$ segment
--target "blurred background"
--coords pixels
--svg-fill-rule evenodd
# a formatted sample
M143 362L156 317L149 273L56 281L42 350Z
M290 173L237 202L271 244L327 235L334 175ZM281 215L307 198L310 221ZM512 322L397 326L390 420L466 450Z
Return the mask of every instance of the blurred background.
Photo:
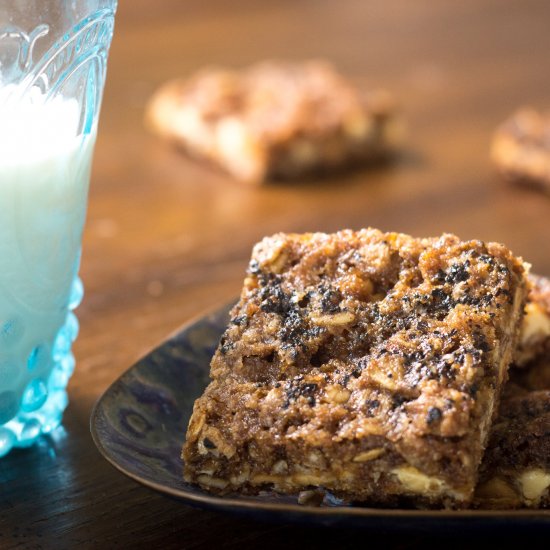
M79 311L85 328L92 330L107 310L114 315L128 307L140 315L123 316L120 323L135 324L134 334L152 343L193 314L234 296L239 290L251 245L263 236L279 231L329 231L370 226L422 236L453 232L462 237L502 241L533 264L533 270L549 275L550 199L539 193L501 183L489 161L490 140L495 127L522 105L548 108L550 84L548 66L550 5L543 0L390 1L320 0L237 1L161 0L153 8L147 0L120 1L92 179L90 207L84 247L83 274L87 287L87 299ZM404 150L392 165L302 184L289 183L258 187L242 185L218 171L194 161L147 132L143 123L144 106L155 89L169 78L188 76L206 65L241 67L266 58L293 59L326 58L362 88L382 87L395 94L409 129ZM104 334L105 346L114 346L115 334ZM83 348L81 355L89 358L91 350Z

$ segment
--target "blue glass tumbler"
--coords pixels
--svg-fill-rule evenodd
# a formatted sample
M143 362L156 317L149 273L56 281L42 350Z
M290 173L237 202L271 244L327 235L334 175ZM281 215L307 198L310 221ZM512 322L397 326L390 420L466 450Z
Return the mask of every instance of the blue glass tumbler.
M42 434L49 433L59 425L68 402L66 386L76 364L70 347L78 334L78 323L73 311L82 299L83 287L77 275L86 209L91 162L106 71L107 56L113 32L116 0L1 0L0 5L0 457L15 447L29 447Z

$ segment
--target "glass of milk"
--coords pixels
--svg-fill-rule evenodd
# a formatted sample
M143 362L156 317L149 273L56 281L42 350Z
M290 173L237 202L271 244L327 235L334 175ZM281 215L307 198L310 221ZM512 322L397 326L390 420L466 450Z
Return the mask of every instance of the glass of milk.
M29 446L42 434L50 432L58 426L67 403L66 385L75 366L71 346L78 332L78 322L72 310L79 304L83 293L82 284L77 275L86 209L90 169L106 69L107 54L112 36L116 0L0 0L0 457L12 448Z

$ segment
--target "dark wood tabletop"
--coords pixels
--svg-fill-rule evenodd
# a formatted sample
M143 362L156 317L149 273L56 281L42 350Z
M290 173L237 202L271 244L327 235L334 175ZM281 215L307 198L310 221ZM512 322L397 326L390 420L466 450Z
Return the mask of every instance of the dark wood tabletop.
M278 548L351 547L420 548L434 542L429 533L402 537L386 534L276 524L198 510L160 495L124 477L102 458L92 442L89 429L90 410L103 391L142 355L191 318L228 301L239 292L251 247L260 237L280 231L324 231L371 226L425 237L451 231L462 237L501 241L532 264L534 272L550 275L550 197L500 182L490 165L488 150L493 129L521 104L550 108L550 3L544 0L415 0L186 0L121 0L118 11L94 163L81 272L87 292L77 312L82 328L75 346L77 367L69 386L70 403L62 427L30 450L16 451L0 460L0 548ZM385 87L396 94L408 124L408 142L393 164L302 184L280 184L261 187L246 186L189 159L147 132L143 124L144 105L157 86L171 77L187 75L206 64L240 66L271 57L297 59L327 57L361 86Z

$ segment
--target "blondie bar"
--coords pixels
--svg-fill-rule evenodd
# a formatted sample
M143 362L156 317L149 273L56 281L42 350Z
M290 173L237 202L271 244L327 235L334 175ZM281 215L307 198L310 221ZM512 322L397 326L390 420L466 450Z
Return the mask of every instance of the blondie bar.
M381 158L394 148L400 139L401 129L392 101L388 94L380 91L362 93L327 63L318 61L299 63L267 61L242 70L205 69L188 79L178 79L167 83L152 97L147 112L147 122L155 132L175 142L192 155L213 162L239 180L258 183L274 178L291 178Z
M477 241L462 242L452 234L426 240L369 229L355 232L346 230L333 234L278 234L255 245L241 296L211 363L211 382L194 407L183 452L185 479L220 494L236 491L253 494L267 487L286 494L319 487L344 499L375 504L459 507L470 504L479 464L519 332L527 292L523 264L502 245Z
M480 471L479 485L476 489L476 505L487 508L550 507L550 348L535 346L535 358L521 369L515 368L510 369L510 380L505 387L500 407L500 413L493 426L489 442ZM535 284L530 293L526 311L550 311L548 298L549 280L543 277L529 276ZM525 324L532 313L527 313Z

